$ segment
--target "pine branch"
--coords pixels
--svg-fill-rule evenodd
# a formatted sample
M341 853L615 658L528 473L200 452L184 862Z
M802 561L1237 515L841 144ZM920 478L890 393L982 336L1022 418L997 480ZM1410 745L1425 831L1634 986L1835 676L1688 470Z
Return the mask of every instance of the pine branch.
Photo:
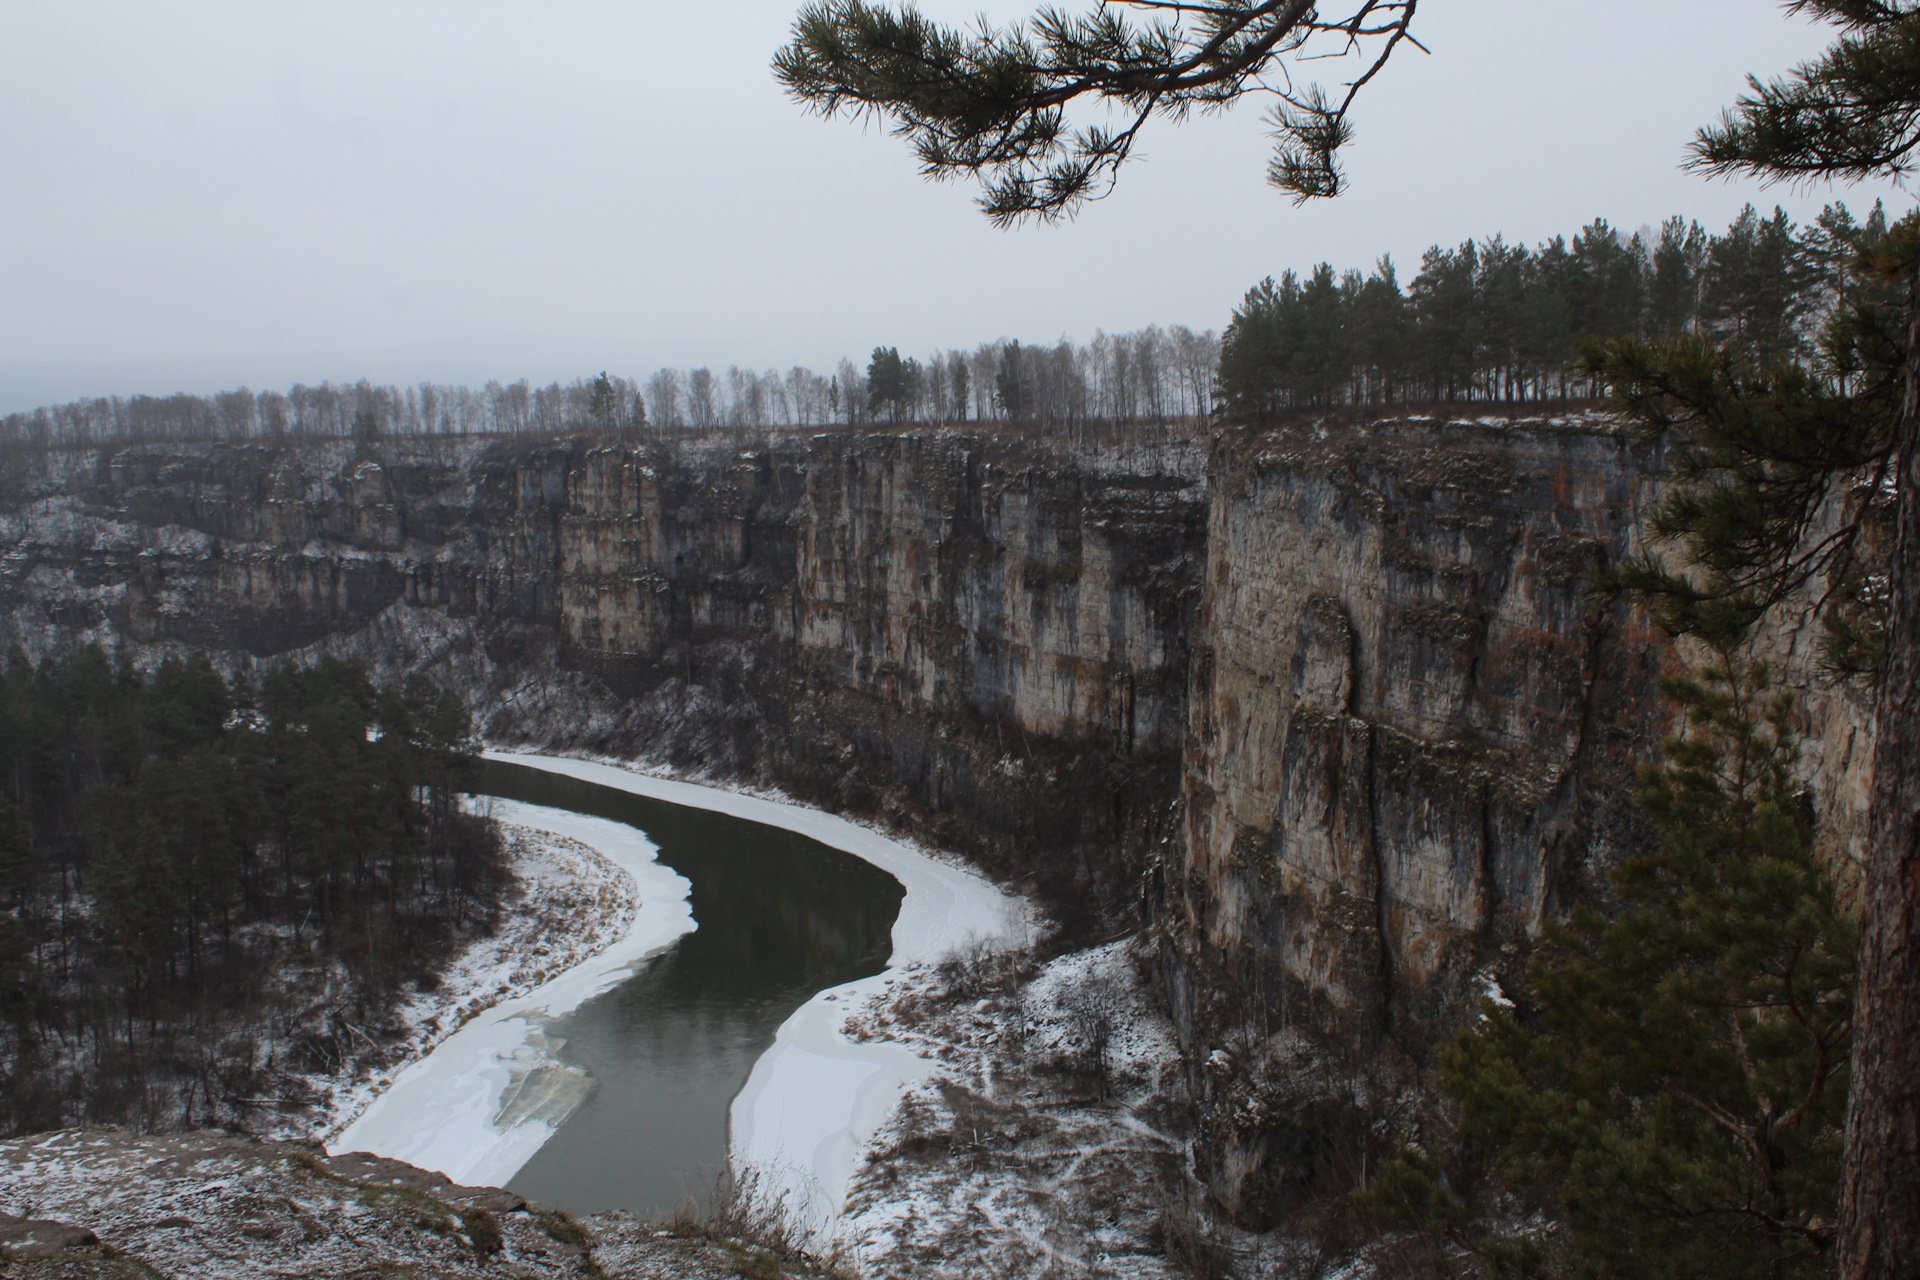
M1277 96L1270 180L1299 199L1336 194L1343 183L1336 156L1353 134L1348 116L1359 94L1404 42L1423 48L1410 32L1419 0L1359 0L1344 16L1329 20L1308 0L1103 0L1085 14L1044 7L1025 23L1002 29L984 23L968 30L933 23L912 6L853 0L821 0L800 11L790 41L774 58L775 77L798 102L822 115L879 118L911 147L925 177L971 177L982 183L981 207L996 224L1063 219L1111 190L1147 122L1156 116L1179 122L1195 110L1219 109L1254 91ZM1359 57L1366 62L1336 97L1316 82L1295 88L1286 64ZM1067 111L1080 106L1120 113L1128 123L1116 130L1096 124L1069 126Z

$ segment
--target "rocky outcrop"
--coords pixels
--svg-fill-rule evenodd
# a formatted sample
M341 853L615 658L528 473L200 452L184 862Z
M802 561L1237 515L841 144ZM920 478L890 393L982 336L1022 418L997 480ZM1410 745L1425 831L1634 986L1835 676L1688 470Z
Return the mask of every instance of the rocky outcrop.
M1419 422L1327 433L1308 429L1266 435L1225 448L1216 471L1205 604L1198 625L1183 785L1185 836L1172 863L1170 908L1189 955L1280 1024L1292 1017L1369 1039L1407 1019L1431 1025L1447 1008L1472 1009L1471 977L1509 942L1530 938L1638 833L1627 804L1634 768L1666 723L1652 679L1663 650L1628 611L1598 608L1584 590L1592 571L1632 546L1654 472L1646 450L1603 424L1485 426Z
M213 1131L144 1136L113 1129L72 1130L0 1142L0 1275L250 1280L265 1275L332 1279L349 1276L430 1275L451 1280L666 1280L714 1280L746 1274L821 1275L802 1259L692 1224L673 1230L611 1214L580 1221L496 1188L468 1188L398 1161L359 1155L329 1156L310 1144L263 1142Z

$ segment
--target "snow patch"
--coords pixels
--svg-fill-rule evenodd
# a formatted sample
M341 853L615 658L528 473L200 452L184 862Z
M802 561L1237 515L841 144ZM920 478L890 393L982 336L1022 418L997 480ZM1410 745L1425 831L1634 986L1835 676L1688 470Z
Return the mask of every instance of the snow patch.
M1513 1009L1516 1005L1505 992L1496 975L1489 970L1479 975L1479 985L1481 997L1490 1004L1502 1009Z

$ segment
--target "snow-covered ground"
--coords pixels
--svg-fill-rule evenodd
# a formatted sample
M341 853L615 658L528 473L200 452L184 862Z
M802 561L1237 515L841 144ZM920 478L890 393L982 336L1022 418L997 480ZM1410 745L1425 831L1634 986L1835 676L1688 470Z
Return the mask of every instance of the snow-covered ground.
M431 1277L435 1280L578 1280L591 1276L641 1280L729 1280L772 1273L775 1256L754 1246L694 1229L674 1231L613 1214L582 1222L496 1189L462 1188L409 1166L359 1155L322 1158L304 1144L265 1143L216 1130L144 1135L117 1128L95 1128L0 1141L0 1277L86 1277L90 1280L228 1280ZM777 1273L792 1280L830 1280L821 1272L784 1258Z
M640 964L695 927L688 904L689 882L655 861L655 849L638 830L619 823L516 802L494 801L494 814L509 823L585 846L615 866L637 894L636 908L599 896L602 918L558 922L559 927L596 933L607 916L624 923L603 946L584 953L561 948L552 971L536 971L537 985L486 1006L398 1074L325 1145L333 1152L365 1151L406 1161L470 1185L502 1185L532 1157L585 1096L587 1081L559 1061L544 1032L547 1024L624 979ZM443 990L496 994L511 987L511 970L527 959L496 946L463 960L443 983ZM540 867L523 864L516 870L536 880L529 892L537 895Z
M1194 1244L1211 1231L1189 1171L1178 1056L1170 1029L1141 982L1142 958L1123 940L1039 964L1031 952L983 952L921 972L898 997L853 1011L853 1032L911 1044L938 1064L879 1131L857 1181L838 1238L862 1275L937 1280L964 1273L1036 1280L1067 1275L1157 1280L1184 1273L1174 1254L1192 1260Z
M673 803L726 814L796 832L861 858L900 880L906 891L892 934L893 953L883 973L819 993L788 1018L730 1109L730 1153L736 1170L753 1170L758 1193L778 1198L796 1225L823 1236L838 1224L864 1153L911 1086L932 1074L933 1061L909 1045L860 1038L849 1030L847 1012L887 994L910 968L928 965L975 945L1021 945L1028 941L1033 924L1028 906L979 875L846 819L787 801L648 776L608 763L489 751L490 758L533 767Z

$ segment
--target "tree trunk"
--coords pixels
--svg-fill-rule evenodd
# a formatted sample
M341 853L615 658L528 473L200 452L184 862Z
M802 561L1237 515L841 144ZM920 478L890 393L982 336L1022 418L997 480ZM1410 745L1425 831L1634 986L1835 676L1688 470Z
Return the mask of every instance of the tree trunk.
M1869 816L1842 1213L1842 1280L1909 1280L1920 1277L1920 437L1920 264L1918 259L1910 277L1906 391L1897 444L1897 527L1890 569L1890 599L1885 662L1878 698L1872 799Z

